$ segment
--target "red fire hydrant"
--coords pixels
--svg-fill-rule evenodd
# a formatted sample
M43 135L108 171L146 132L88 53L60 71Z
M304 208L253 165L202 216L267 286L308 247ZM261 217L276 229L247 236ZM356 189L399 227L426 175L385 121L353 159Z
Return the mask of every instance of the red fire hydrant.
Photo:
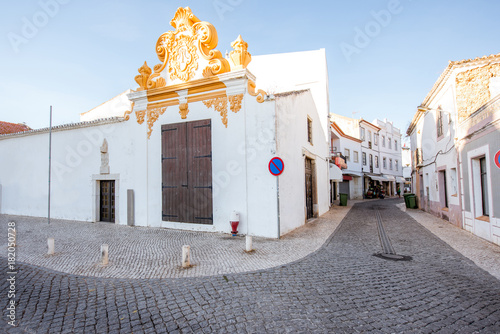
M230 217L230 223L232 231L231 232L233 236L236 236L238 232L237 229L238 229L239 221L239 215L237 212L233 211Z

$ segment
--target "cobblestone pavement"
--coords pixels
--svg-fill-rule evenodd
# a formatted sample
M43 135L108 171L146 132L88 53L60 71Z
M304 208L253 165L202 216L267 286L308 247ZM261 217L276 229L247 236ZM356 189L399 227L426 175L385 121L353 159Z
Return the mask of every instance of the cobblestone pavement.
M8 333L212 333L354 333L358 332L387 333L500 333L500 282L435 236L398 208L399 200L384 200L355 204L335 232L319 250L300 260L274 268L254 272L189 278L153 279L107 279L64 274L31 265L20 264L16 278L17 300L16 314L20 326L16 328L6 327ZM373 256L382 250L377 230L375 210L380 212L383 227L397 254L411 256L412 261L392 261ZM5 311L8 300L0 297L0 307ZM6 280L2 279L1 292L9 290Z
M406 209L403 204L398 204L399 207L426 228L456 250L471 260L480 267L488 272L500 280L500 246L493 244L462 229L458 228L446 221L421 210Z
M229 234L183 231L160 228L131 227L106 223L94 223L58 220L52 220L48 226L46 218L38 218L0 215L0 224L2 231L7 231L7 223L13 220L16 224L17 234L17 261L71 274L88 276L112 278L166 278L197 277L259 270L274 267L300 259L321 247L346 215L350 208L337 206L321 217L286 235L279 240L253 237L253 252L246 253L245 237L233 237ZM183 245L191 245L191 262L194 266L186 270L181 267ZM109 244L109 263L106 267L99 265L101 244ZM55 255L47 256L47 240L50 236L55 239ZM7 248L7 238L0 238L0 248Z

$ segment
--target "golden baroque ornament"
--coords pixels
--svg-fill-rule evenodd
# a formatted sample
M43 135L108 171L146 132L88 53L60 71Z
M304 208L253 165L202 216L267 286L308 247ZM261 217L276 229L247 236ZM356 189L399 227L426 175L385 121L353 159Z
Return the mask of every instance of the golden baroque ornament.
M166 111L167 107L162 107L158 108L155 108L147 109L147 118L148 130L147 134L148 138L149 139L151 135L153 129L152 129L154 124L159 117L161 115Z
M181 35L173 42L170 56L169 67L170 78L174 80L177 78L183 81L188 81L193 78L198 67L198 56L195 43L196 37L194 36Z
M220 97L208 100L203 101L204 105L208 108L212 108L216 111L220 113L220 115L222 118L222 122L226 128L228 123L227 116L227 106L228 98L224 96L225 97Z
M179 114L181 115L181 119L186 119L189 112L188 105L188 103L181 103L179 106Z
M248 81L248 88L247 86L248 93L252 96L256 97L256 101L259 103L263 103L265 98L266 92L260 89L256 92L255 89L256 89L256 85L253 81L249 80Z
M238 70L246 68L251 61L252 58L250 53L248 51L248 45L242 38L240 34L238 37L231 45L235 51L231 51L229 55L232 62L234 66L232 66L232 70Z
M241 108L241 106L243 98L243 94L239 94L237 95L233 95L229 96L230 110L235 113L237 113Z
M128 121L130 118L130 116L129 116L132 112L134 108L135 102L132 102L131 107L131 109L124 112L124 116L123 116L125 121Z
M138 124L142 124L143 123L145 119L146 111L144 110L139 110L135 112Z
M135 77L135 81L139 84L140 88L136 90L139 91L147 89L147 83L150 76L152 72L151 68L148 66L146 60L143 65L137 70L140 74Z

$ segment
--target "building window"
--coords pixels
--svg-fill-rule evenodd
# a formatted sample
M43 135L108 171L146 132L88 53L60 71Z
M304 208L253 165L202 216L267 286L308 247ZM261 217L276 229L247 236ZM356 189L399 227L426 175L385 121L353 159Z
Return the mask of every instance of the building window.
M350 150L348 149L344 149L344 153L346 161L346 162L349 161L350 161Z
M440 106L437 110L436 112L437 116L436 125L437 133L437 137L441 137L443 134L443 112Z
M375 168L379 168L379 157L377 156L375 156Z
M359 162L359 158L358 151L353 151L353 156L354 154L353 159L354 157L354 163L358 163Z
M376 145L377 147L378 143L378 137L379 135L378 134L374 134L374 145Z
M392 149L392 143L391 138L388 138L388 148L391 149Z
M387 164L385 156L383 159L383 169L387 169Z
M480 159L480 168L481 184L481 188L482 206L483 216L489 216L489 208L488 187L487 171L486 166L486 160L484 157Z
M370 131L368 131L368 141L371 142L372 140L372 132Z
M371 153L369 156L369 166L371 170L373 167L373 156Z
M312 121L308 116L307 121L307 127L308 141L312 146L313 142L312 127Z
M365 130L366 129L362 128L360 130L360 138L363 142L365 139Z
M399 165L398 160L395 160L395 170L398 171L399 169Z
M394 147L397 152L398 149L398 143L396 139L394 142Z
M385 136L382 136L382 146L385 147Z
M392 170L393 169L392 160L393 159L389 159L389 169Z
M363 165L367 166L366 165L366 154L364 151L362 154L362 161Z

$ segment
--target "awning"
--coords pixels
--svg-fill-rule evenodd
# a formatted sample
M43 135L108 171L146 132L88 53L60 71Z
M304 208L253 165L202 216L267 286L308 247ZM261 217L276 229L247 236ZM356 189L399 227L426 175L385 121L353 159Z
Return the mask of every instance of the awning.
M373 180L377 181L386 182L388 181L388 179L382 176L380 176L366 175L369 177Z
M344 170L342 171L343 175L347 175L359 177L362 177L364 174L360 172L352 171L348 170Z
M396 182L399 183L404 183L407 181L402 177L396 177Z
M384 175L384 176L387 180L385 181L393 181L391 182L395 181L395 177L390 175Z
M336 181L337 182L341 182L343 181L343 177L341 169L337 166L333 164L330 164L330 180Z

